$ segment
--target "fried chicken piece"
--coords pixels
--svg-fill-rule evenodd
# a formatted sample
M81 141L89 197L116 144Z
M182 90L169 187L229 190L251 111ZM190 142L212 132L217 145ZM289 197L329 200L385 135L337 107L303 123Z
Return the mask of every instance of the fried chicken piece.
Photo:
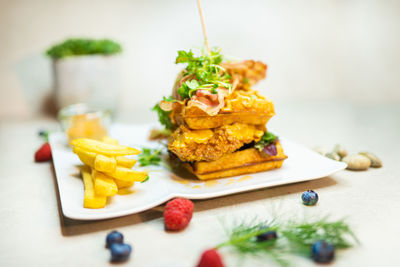
M196 130L192 130L183 125L176 129L170 137L168 145L168 149L174 153L180 160L189 162L196 161L211 161L216 160L226 154L231 153L242 147L245 144L259 141L265 132L265 126L259 126L237 123L229 125L225 125L215 129Z
M230 62L222 63L221 66L225 68L227 72L232 78L232 86L234 90L240 89L244 90L248 90L255 84L259 81L265 78L266 76L267 65L259 61L249 60L245 60L240 62Z

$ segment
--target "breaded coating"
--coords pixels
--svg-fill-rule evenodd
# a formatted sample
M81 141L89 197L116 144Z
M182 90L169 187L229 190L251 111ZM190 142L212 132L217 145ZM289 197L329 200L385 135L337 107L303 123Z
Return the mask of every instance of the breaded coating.
M242 147L245 144L259 141L265 130L265 126L259 126L237 123L226 125L214 129L192 130L183 125L176 129L170 137L168 145L168 149L174 153L179 159L186 162L201 161L211 161L216 160L226 154L231 153Z

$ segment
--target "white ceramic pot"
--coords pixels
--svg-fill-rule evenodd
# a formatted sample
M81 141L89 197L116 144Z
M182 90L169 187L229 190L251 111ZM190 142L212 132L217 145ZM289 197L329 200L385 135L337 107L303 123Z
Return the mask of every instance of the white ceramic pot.
M70 57L53 61L53 69L55 85L56 100L58 108L62 108L72 104L81 103L85 103L90 106L109 109L115 113L117 107L121 82L120 67L121 59L119 55L107 56L97 55L82 56Z

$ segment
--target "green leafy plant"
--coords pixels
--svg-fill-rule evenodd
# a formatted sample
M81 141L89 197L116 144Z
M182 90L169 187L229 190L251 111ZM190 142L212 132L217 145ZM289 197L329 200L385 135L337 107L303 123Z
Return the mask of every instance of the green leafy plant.
M241 222L228 231L228 240L216 246L216 248L231 247L237 252L242 255L268 255L278 263L283 266L289 266L290 262L286 260L284 256L289 253L301 255L306 257L310 256L311 246L317 241L322 240L331 244L337 249L341 249L351 247L354 242L358 242L357 238L346 223L342 220L331 222L325 218L312 222L303 222L299 223L294 221L290 221L286 223L280 223L274 220L268 223L264 222ZM275 231L277 234L277 240L257 241L257 236L270 231Z
M265 132L260 141L256 143L254 147L259 150L261 151L262 150L268 145L274 143L278 138L277 136L270 132Z
M186 63L187 65L183 74L184 75L183 79L187 79L176 92L184 99L189 98L198 90L202 89L211 91L211 93L216 94L217 92L216 88L221 87L231 90L232 86L230 82L230 76L226 73L224 68L219 65L223 60L223 56L221 53L220 49L215 49L210 51L210 54L204 52L199 56L195 56L191 50L187 52L185 51L178 51L178 55L176 59L176 64L182 63Z
M59 59L67 57L83 55L91 55L95 54L110 55L123 52L121 45L114 41L107 39L102 39L98 40L92 39L83 39L76 38L72 39L68 39L61 43L55 45L50 48L45 53L50 57L54 59Z

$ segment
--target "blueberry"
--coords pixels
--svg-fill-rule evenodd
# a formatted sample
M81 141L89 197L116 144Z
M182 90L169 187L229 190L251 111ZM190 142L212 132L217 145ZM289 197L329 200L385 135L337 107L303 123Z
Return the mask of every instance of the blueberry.
M277 239L277 233L274 231L268 231L261 234L257 235L257 240L258 242L269 241ZM262 230L269 227L261 227L260 230Z
M312 190L308 190L304 192L303 192L301 197L304 205L309 205L307 206L314 205L318 202L318 194Z
M114 262L121 262L126 261L129 257L131 253L132 249L130 245L128 244L124 244L114 243L110 245L111 255L111 261Z
M122 244L124 239L123 234L117 231L113 231L109 233L106 238L106 247L109 248L111 244L118 243L118 244Z
M326 242L322 241L316 241L313 245L311 251L312 255L312 259L316 262L321 263L327 263L331 262L334 258L335 252L334 247L330 244Z

